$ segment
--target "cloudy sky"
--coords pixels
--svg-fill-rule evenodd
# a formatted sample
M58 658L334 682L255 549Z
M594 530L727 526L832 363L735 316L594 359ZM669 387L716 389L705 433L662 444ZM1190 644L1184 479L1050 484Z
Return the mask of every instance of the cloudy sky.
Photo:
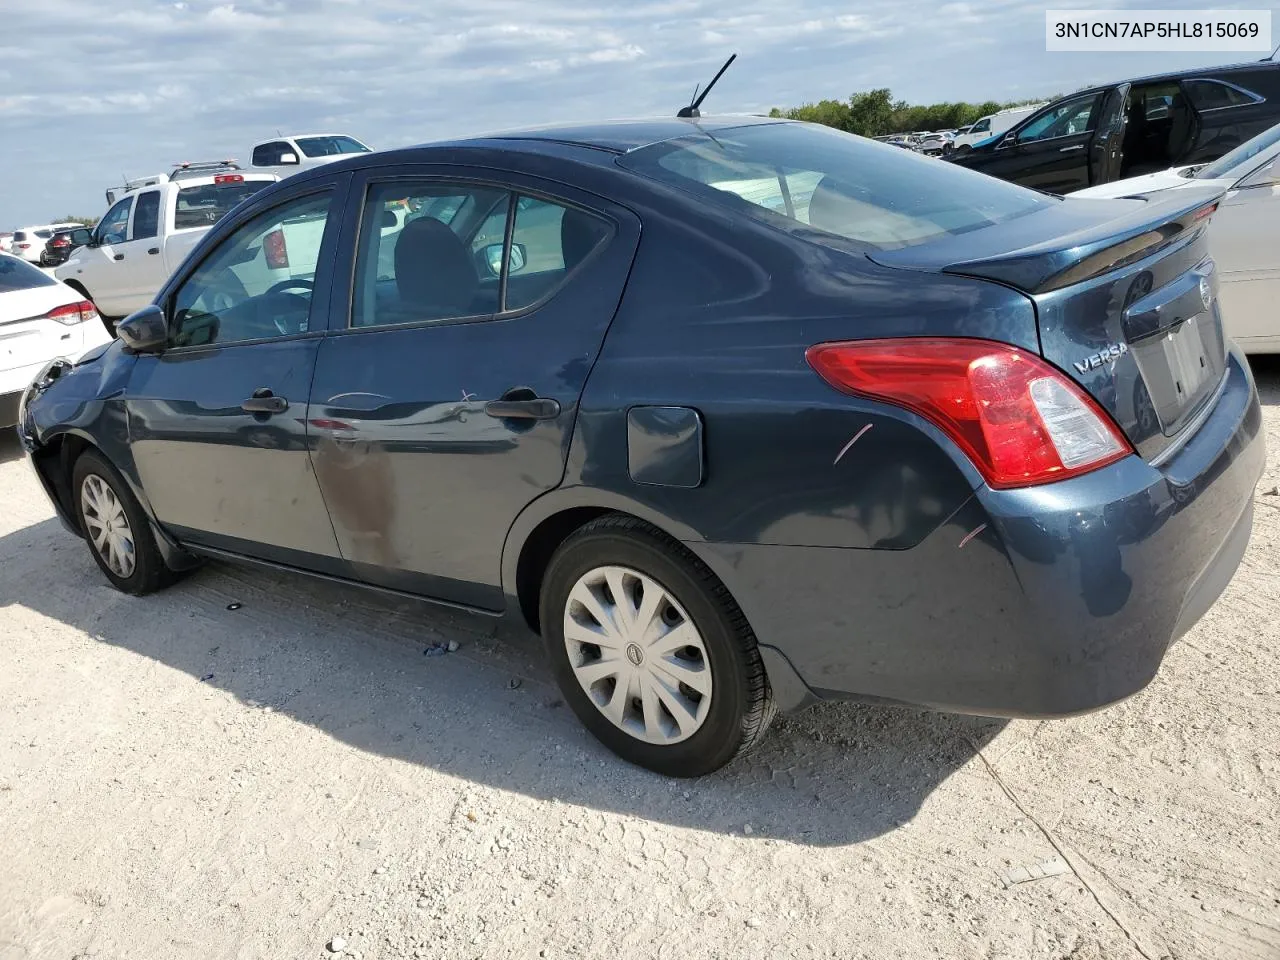
M884 86L911 102L1026 98L1173 68L1248 59L1258 55L1045 53L1044 9L1089 6L1087 0L1036 4L1014 0L864 0L836 3L819 0L245 0L5 0L0 48L0 230L70 214L96 216L103 212L103 191L122 177L158 172L183 159L246 158L251 142L282 132L346 131L379 148L547 121L673 113L732 51L740 55L703 110L754 112ZM1097 7L1204 7L1204 0L1163 0L1142 4L1103 0Z

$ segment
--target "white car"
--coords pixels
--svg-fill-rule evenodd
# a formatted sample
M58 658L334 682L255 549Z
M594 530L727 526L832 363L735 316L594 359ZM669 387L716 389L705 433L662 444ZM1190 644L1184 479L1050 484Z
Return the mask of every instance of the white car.
M941 132L931 132L920 137L918 151L924 154L936 156L941 155L951 149L952 137Z
M111 337L93 306L80 294L24 260L0 252L0 428L16 424L18 403L22 392L49 361L61 358L74 362L91 349L111 342Z
M304 134L281 136L255 144L252 148L250 164L253 169L270 172L282 178L289 175L339 160L351 155L372 152L370 148L355 138L345 134L328 133L324 134Z
M15 231L11 240L11 247L9 253L31 263L39 263L45 250L47 242L53 235L54 229L51 225L41 225L24 227Z
M55 276L76 289L95 304L104 318L122 318L150 302L167 278L215 223L240 201L280 178L268 173L242 171L229 161L183 164L164 179L148 178L148 185L123 194L93 228L72 237L79 245L65 262L55 269Z
M1209 224L1210 250L1217 265L1220 281L1220 298L1229 333L1248 354L1280 353L1280 123L1207 165L1182 166L1147 175L1111 182L1071 193L1071 199L1138 197L1165 190L1217 186L1228 191Z
M953 152L961 155L967 152L976 144L1003 133L1045 105L1044 102L1020 107L1007 109L981 118L968 127L956 133L952 141Z

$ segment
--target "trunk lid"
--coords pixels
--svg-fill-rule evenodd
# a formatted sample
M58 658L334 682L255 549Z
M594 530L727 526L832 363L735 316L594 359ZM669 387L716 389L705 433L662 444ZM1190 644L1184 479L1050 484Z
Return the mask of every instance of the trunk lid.
M79 325L64 325L43 315L68 300L60 287L40 287L0 294L0 372L22 368L75 352L82 342L82 333Z
M1178 189L1143 200L1070 199L1019 219L920 246L871 254L872 259L886 266L975 277L1003 284L1025 293L1035 304L1042 356L1073 378L1113 417L1143 458L1156 459L1169 448L1210 400L1225 374L1226 355L1223 328L1217 301L1217 276L1208 250L1207 227L1222 192L1218 187Z

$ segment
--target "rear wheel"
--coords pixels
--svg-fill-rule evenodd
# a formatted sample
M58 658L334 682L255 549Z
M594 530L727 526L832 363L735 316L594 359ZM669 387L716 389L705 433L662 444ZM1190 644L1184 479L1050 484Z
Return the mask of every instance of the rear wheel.
M124 592L137 595L150 593L171 583L176 576L165 564L155 542L148 519L119 472L96 451L86 451L77 460L73 471L72 488L78 520L95 561L114 586Z
M714 574L688 552L645 523L626 517L605 517L584 527L559 547L546 572L540 603L540 620L552 667L564 696L586 727L603 743L626 760L668 776L691 777L713 772L759 741L774 716L773 702L754 636L741 611Z

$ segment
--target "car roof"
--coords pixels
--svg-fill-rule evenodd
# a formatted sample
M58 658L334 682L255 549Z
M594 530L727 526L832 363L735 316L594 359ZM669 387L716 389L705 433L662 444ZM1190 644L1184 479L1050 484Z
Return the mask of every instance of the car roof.
M750 115L720 115L697 118L662 118L626 119L584 123L557 124L496 132L454 141L459 144L498 140L547 141L586 147L620 154L645 146L700 132L724 130L749 126L787 123L787 120Z
M1266 60L1207 67L1193 68L1132 78L1126 78L1109 83L1087 87L1045 103L1056 102L1111 89L1121 83L1128 83L1134 85L1165 81L1192 79L1214 79L1222 75L1228 75L1249 70L1273 68L1280 69L1280 63Z

